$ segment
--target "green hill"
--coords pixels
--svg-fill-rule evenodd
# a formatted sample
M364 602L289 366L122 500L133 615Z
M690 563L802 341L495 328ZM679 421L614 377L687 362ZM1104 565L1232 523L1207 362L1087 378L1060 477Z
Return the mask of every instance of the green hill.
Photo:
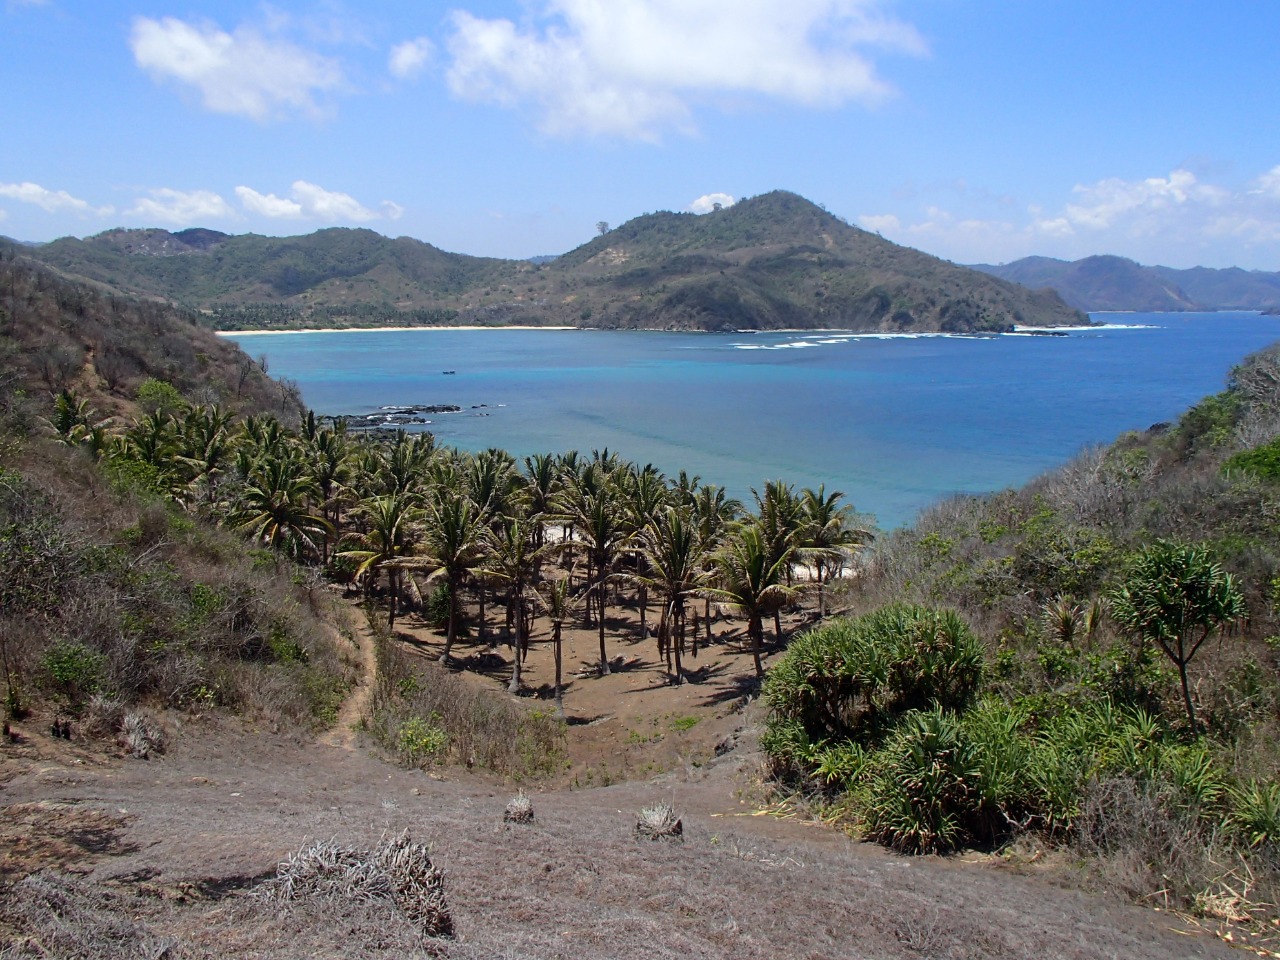
M409 238L389 239L366 229L327 229L302 237L229 236L212 231L115 230L83 240L68 238L24 252L69 276L88 279L122 292L167 299L204 312L212 325L229 328L458 323L496 325L516 323L631 328L746 329L837 327L863 330L976 332L1004 330L1015 324L1050 326L1078 323L1082 318L1051 291L1036 292L895 244L850 225L799 196L779 190L706 215L658 213L641 216L549 262L511 261L452 254Z

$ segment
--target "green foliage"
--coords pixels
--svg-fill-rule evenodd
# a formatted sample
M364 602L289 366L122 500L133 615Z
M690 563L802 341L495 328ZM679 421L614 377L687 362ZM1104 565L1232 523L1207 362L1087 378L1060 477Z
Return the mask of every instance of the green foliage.
M1280 437L1247 450L1235 454L1226 460L1222 468L1226 475L1246 474L1270 483L1280 482Z
M982 672L982 649L977 639L955 612L895 603L858 618L833 621L793 639L787 653L769 674L762 693L770 709L769 727L798 723L809 743L844 739L890 715L936 703L947 709L958 709L968 702L977 688ZM794 740L794 731L776 741L781 749ZM789 763L791 756L775 758Z
M1237 391L1229 390L1222 393L1209 396L1183 414L1178 423L1177 439L1182 449L1188 453L1203 448L1221 447L1231 439L1242 412L1242 399Z
M1231 792L1229 820L1247 845L1253 847L1269 846L1275 848L1280 842L1280 784L1275 781L1258 781L1254 780L1242 785Z
M899 851L911 853L936 853L954 850L969 837L964 822L976 804L975 787L981 771L973 744L964 736L958 716L937 706L929 711L913 711L904 716L877 759L877 772L867 813L867 835Z
M106 658L100 653L89 648L82 643L62 642L48 649L42 658L41 664L50 686L72 705L78 705L87 696L99 690L103 681Z
M171 415L178 415L186 409L188 404L179 391L169 382L153 378L148 378L138 385L134 398L146 414L160 413Z
M1235 578L1222 570L1220 565L1204 548L1160 540L1139 552L1128 565L1124 582L1111 595L1112 616L1122 629L1141 642L1156 645L1179 669L1189 723L1194 732L1197 725L1187 679L1187 666L1211 634L1243 616L1245 612L1244 596Z
M440 725L443 717L438 713L432 713L429 718L412 717L400 725L398 737L398 745L401 752L409 763L417 765L423 762L438 762L443 760L447 753L449 735Z
M438 581L426 595L423 602L422 617L427 624L433 627L439 627L445 625L448 621L451 605L451 589L448 581L443 579Z

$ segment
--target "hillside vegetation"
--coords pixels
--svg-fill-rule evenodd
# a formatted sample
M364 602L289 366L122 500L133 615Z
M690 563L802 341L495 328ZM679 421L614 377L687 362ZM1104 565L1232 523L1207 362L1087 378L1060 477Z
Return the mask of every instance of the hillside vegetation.
M331 229L300 237L229 236L212 231L115 230L83 240L71 238L20 251L64 273L136 295L161 298L203 312L211 326L236 329L411 324L523 324L707 330L833 327L863 330L975 332L1007 330L1015 324L1049 326L1079 323L1084 319L1052 292L1036 292L895 244L850 225L797 195L775 191L706 215L657 213L639 217L550 262L492 260L449 253L410 238L389 239L367 230Z
M296 397L235 348L164 305L119 298L62 280L41 267L5 258L0 264L0 558L0 654L6 722L23 720L31 710L73 718L79 732L114 738L140 757L163 748L163 726L150 718L157 709L227 710L280 729L316 730L332 723L352 676L316 582L273 553L246 549L243 540L184 511L157 483L161 471L145 457L114 456L118 452L156 448L146 422L188 403L181 393L252 416L271 410L296 416Z
M864 554L862 572L844 598L855 617L826 625L794 641L764 686L772 711L765 743L779 777L813 792L861 835L909 852L1033 842L1062 847L1086 859L1092 876L1138 898L1163 898L1213 917L1217 909L1260 921L1272 916L1280 886L1280 676L1280 347L1271 347L1237 367L1226 390L1201 402L1177 421L1088 452L1021 490L944 501Z

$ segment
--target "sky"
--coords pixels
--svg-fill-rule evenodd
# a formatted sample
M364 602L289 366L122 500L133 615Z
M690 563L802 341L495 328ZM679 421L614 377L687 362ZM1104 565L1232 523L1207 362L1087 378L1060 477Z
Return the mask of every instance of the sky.
M1280 2L1253 0L1212 4L1162 0L462 0L444 3L331 0L202 3L192 0L0 0L0 234L31 242L119 227L207 227L233 233L293 235L333 226L360 226L466 254L513 258L562 253L595 237L597 226L660 210L700 212L778 188L799 193L853 224L957 263L1001 263L1032 254L1071 259L1105 252L1152 264L1280 270Z

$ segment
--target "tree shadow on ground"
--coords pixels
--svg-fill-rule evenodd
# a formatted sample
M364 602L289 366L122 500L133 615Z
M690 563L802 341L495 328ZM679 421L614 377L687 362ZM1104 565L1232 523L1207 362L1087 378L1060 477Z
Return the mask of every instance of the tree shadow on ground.
M700 703L704 706L716 706L744 701L748 698L753 698L759 695L761 687L761 679L752 674L744 674L730 678L727 685L714 691Z

